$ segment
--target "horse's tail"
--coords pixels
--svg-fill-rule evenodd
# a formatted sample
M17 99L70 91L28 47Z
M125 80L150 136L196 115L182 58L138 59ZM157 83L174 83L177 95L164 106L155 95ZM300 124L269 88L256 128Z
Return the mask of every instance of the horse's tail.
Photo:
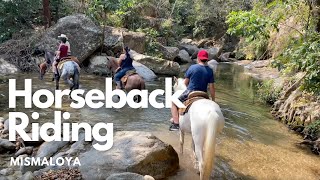
M206 136L203 151L204 149L204 156L203 160L204 160L202 167L202 173L200 175L200 179L202 180L206 180L210 179L211 174L214 163L215 151L216 141L216 137L218 133L217 131L218 129L218 121L217 121L214 113L212 112L211 111L208 117L209 119L207 127Z

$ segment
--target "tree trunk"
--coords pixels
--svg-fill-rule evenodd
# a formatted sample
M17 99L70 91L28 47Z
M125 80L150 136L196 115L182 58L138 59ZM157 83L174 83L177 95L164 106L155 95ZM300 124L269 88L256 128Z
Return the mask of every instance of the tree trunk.
M43 12L45 23L45 24L47 28L51 26L51 20L50 5L50 0L43 0Z
M314 16L317 24L316 25L316 30L319 34L320 32L320 0L315 0L314 3Z

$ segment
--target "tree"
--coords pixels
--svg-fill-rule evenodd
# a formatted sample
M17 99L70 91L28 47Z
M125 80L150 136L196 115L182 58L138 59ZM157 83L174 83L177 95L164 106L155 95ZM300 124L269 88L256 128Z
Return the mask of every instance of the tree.
M319 34L320 32L320 0L315 0L314 3L314 16L317 21L316 28L316 30Z
M103 43L104 42L105 34L105 30L107 22L108 14L116 10L119 4L119 0L91 0L89 4L89 8L88 15L93 19L100 24L103 34L102 32L101 42ZM102 50L101 48L101 52L102 54Z
M42 1L43 3L43 9L44 21L46 25L47 28L51 26L51 18L50 5L50 1L48 0L44 0Z

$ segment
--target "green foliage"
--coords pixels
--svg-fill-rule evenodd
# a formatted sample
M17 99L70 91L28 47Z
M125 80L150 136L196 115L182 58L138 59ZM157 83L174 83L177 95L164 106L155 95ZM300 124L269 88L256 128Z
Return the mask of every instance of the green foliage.
M143 29L137 29L138 32L142 32L146 34L147 38L147 42L146 53L148 55L157 57L161 57L161 55L158 49L157 39L156 41L156 39L160 36L159 32L152 28L145 28Z
M259 13L254 10L250 11L234 11L230 13L227 17L227 21L226 22L229 26L227 33L245 38L244 39L241 50L245 54L248 59L259 59L266 55L267 50L268 46L268 39L269 41L271 31L277 30L277 26L279 19L271 19Z
M318 120L316 121L311 124L307 126L306 127L304 130L304 134L305 134L311 138L309 139L316 140L320 137L320 120Z
M39 16L39 12L38 11L39 7L41 7L41 3L42 2L33 0L19 1L4 1L2 0L0 4L0 42L2 42L11 38L14 33L22 32L25 29L31 29L34 23L38 23L42 21L41 16Z
M302 71L306 73L302 86L303 89L309 92L311 92L317 95L320 95L320 67L319 69L320 63L320 33L313 33L308 36L307 40L303 38L293 41L290 45L277 59L276 65L283 65L283 71L287 73L297 72L298 71Z
M238 51L243 52L246 56L247 59L259 59L264 56L270 51L278 51L277 56L275 56L276 61L272 64L279 69L281 69L284 74L290 74L302 71L306 73L306 75L302 83L302 89L315 94L320 95L320 71L319 67L320 63L320 34L310 28L314 29L316 20L312 19L312 13L307 2L303 0L289 0L285 1L279 0L275 0L268 3L257 1L251 11L234 11L229 14L226 21L229 26L228 33L242 37L243 39L240 44ZM272 102L275 96L272 92L265 91L264 93L262 89L262 99ZM288 38L270 37L278 32L281 25L282 28L281 36L284 36ZM260 88L263 89L268 86L264 85ZM293 27L289 26L292 24L296 25ZM282 49L276 49L280 47Z
M274 104L275 101L279 98L281 90L281 88L275 87L274 84L274 80L271 80L263 82L259 84L258 85L258 92L257 90L259 100L261 100L263 102L270 104Z
M242 10L250 8L251 1L237 0L223 0L225 1L217 0L208 1L196 0L174 0L170 2L175 8L173 12L172 17L175 21L180 27L179 31L183 34L192 34L196 38L201 38L217 36L219 38L224 34L226 29L224 21L229 12L233 10Z
M89 1L87 15L90 16L90 17L101 25L105 25L107 20L108 13L110 13L117 10L119 5L119 0L91 0L93 1Z
M38 0L1 0L0 7L0 43L12 38L15 34L24 35L25 32L33 30L35 27L42 26L44 18L43 17L42 5L42 1ZM52 20L56 21L60 18L69 14L73 12L68 6L65 0L57 0L55 1L50 1L50 9L52 16Z
M265 39L269 38L269 32L267 28L269 25L270 21L266 18L259 15L252 11L239 11L237 12L233 11L227 16L227 20L226 22L229 26L229 28L227 32L232 35L235 35L245 37L250 41L252 41L256 39L265 38Z

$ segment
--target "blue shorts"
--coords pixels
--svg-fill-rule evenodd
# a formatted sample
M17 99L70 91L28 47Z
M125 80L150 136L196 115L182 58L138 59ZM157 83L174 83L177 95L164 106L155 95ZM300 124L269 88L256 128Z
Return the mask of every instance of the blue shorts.
M126 68L122 69L115 74L114 77L115 82L120 82L122 77L125 76L127 71L134 69L134 67L129 67L131 68Z
M193 91L186 89L188 90L186 90L180 95L178 99L182 102L185 102L188 98L189 94Z

